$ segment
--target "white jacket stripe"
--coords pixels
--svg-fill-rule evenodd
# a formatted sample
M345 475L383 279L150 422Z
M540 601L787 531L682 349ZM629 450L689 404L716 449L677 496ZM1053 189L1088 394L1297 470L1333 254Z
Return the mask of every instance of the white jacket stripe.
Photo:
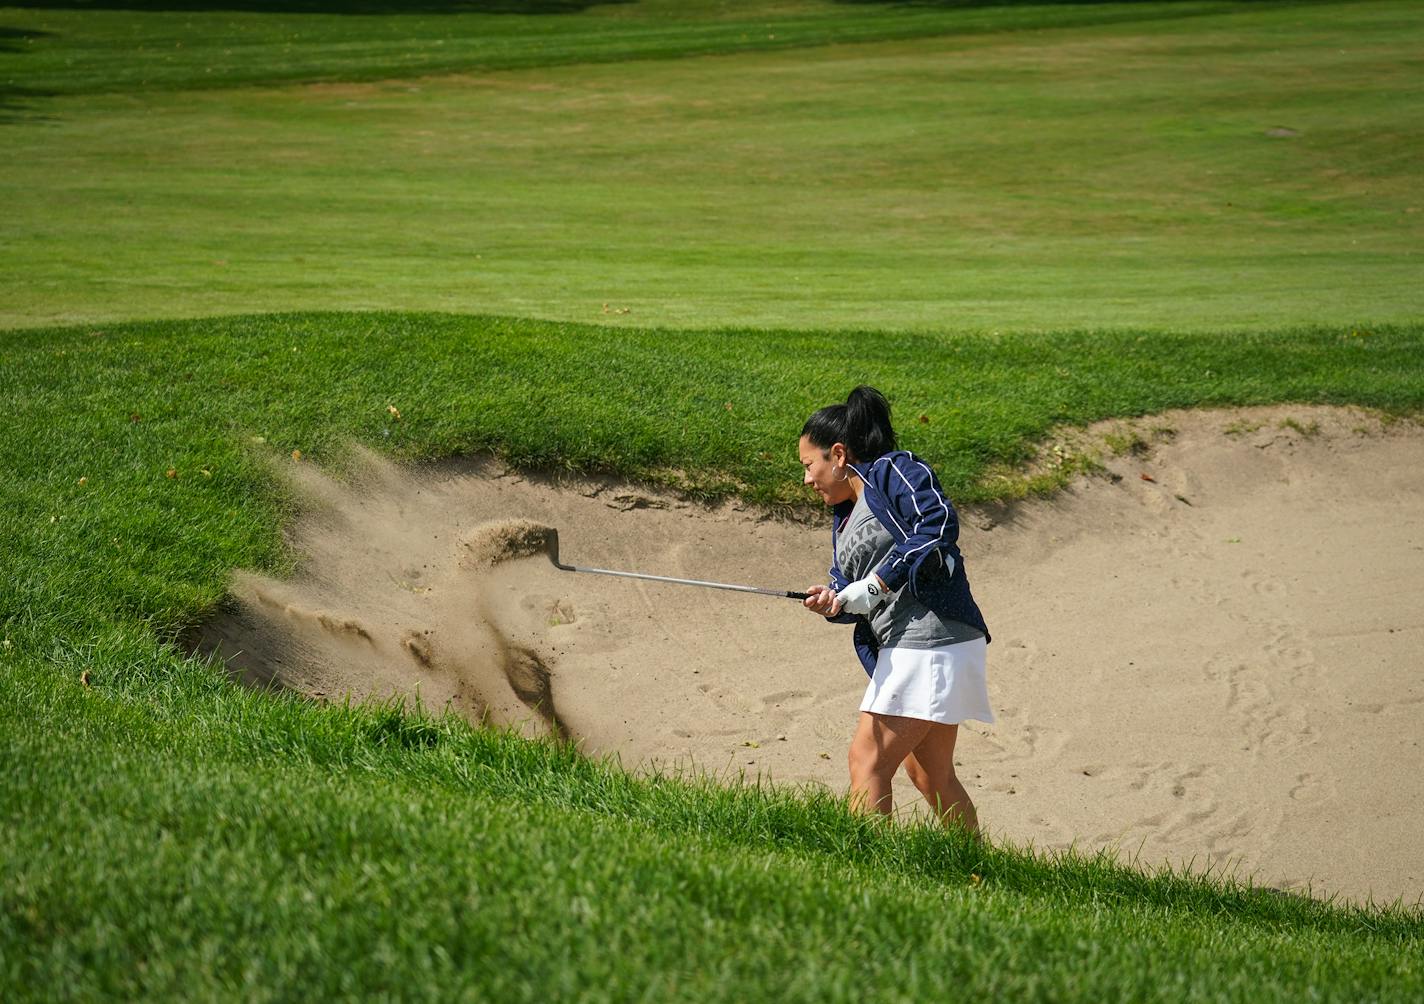
M940 518L938 530L932 539L927 540L919 546L906 551L904 555L907 559L920 551L937 545L943 538L948 522L948 505L940 492L934 488L933 474L923 462L916 460L915 463L924 470L927 476L926 483L933 490ZM923 512L919 506L914 487L892 460L891 469L907 487L919 521L915 529L923 531L926 527L926 520Z

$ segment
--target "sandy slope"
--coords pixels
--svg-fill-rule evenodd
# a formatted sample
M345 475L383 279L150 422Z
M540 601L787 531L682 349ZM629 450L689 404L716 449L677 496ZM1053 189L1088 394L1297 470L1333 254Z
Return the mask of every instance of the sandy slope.
M991 627L990 688L1000 721L961 730L960 768L991 834L1044 847L1116 845L1150 863L1213 865L1283 888L1415 901L1424 888L1424 637L1424 433L1414 424L1387 426L1360 412L1297 407L1167 415L1102 427L1069 448L1136 433L1152 446L1106 461L1110 475L1082 479L1054 499L961 514L967 567ZM426 703L572 734L590 751L617 753L628 766L658 761L844 788L844 750L865 679L849 648L849 629L827 625L789 600L561 572L540 557L492 564L479 560L483 524L517 516L559 527L564 562L794 589L824 579L829 531L765 518L732 506L712 510L610 481L535 481L479 462L408 473L370 458L356 484L337 485L306 465L289 468L314 502L291 532L304 566L291 583L237 572L234 611L206 627L204 646L220 648L245 675L323 695L419 692Z

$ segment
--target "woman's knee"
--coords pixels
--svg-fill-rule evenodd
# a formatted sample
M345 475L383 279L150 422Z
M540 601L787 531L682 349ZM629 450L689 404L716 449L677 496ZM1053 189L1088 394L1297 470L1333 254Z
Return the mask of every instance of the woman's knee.
M873 742L853 741L848 752L848 767L852 777L884 776L893 774L898 765L889 763L889 758L883 749Z
M904 761L907 776L917 789L924 791L930 782L930 776L915 757L911 756Z
M915 750L912 757L927 775L936 778L945 778L952 779L954 775L954 756L957 725L948 725L936 724Z

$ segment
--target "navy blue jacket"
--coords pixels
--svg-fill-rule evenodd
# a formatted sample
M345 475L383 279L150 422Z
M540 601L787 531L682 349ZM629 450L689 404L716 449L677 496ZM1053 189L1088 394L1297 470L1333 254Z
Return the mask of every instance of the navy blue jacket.
M892 451L869 463L850 464L851 469L862 478L867 505L895 541L893 550L875 572L893 592L907 586L914 597L941 616L977 627L990 640L988 628L972 595L957 542L959 527L957 514L930 467L908 451ZM842 613L831 620L856 624L853 639L858 656L868 675L873 673L879 646L867 618ZM831 586L839 592L849 584L834 555L839 531L855 505L852 498L833 507Z

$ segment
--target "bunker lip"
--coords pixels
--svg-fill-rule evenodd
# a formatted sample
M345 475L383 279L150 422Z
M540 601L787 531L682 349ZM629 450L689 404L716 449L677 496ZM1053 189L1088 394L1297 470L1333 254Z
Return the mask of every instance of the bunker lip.
M1424 685L1413 673L1424 641L1424 431L1415 421L1384 423L1364 410L1293 407L1165 414L1066 434L1041 452L1045 469L1080 451L1097 451L1104 475L1078 478L1054 497L961 510L961 543L976 595L995 632L988 672L998 723L961 729L958 767L992 836L1046 847L1129 848L1143 864L1194 862L1285 889L1413 901L1424 891L1424 865L1416 849L1424 782L1400 755L1424 735ZM579 564L744 583L774 577L800 588L826 579L828 525L793 522L601 479L548 478L472 458L410 470L365 453L348 485L303 462L281 467L309 508L289 529L300 569L288 582L241 570L233 575L230 610L203 626L207 644L249 678L328 698L399 695L542 735L565 735L591 754L615 754L630 768L691 766L718 774L845 788L843 758L865 682L844 630L790 603L637 580L567 574L542 557L550 529ZM900 782L896 804L914 807L918 796Z

